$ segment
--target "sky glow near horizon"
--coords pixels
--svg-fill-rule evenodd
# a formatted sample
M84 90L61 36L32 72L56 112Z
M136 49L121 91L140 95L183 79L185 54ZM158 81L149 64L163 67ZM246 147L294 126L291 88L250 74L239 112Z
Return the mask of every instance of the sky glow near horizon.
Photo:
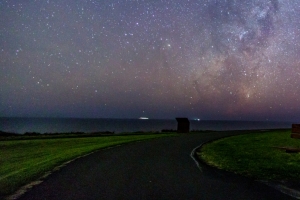
M180 116L205 119L250 120L300 120L300 0L176 0L172 1L160 0L145 1L141 0L118 0L96 1L90 0L74 1L69 0L27 1L11 0L0 2L0 116L53 117L80 117L137 118L142 116L152 118L174 118Z

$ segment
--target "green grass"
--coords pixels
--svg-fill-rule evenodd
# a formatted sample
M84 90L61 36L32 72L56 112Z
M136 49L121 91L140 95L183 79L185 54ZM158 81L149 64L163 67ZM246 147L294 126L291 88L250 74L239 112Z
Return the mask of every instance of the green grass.
M105 147L111 146L123 143L160 137L176 135L174 134L147 134L143 135L112 136L98 137L65 138L45 139L34 139L28 136L28 140L8 140L0 141L0 197L9 194L15 191L21 186L31 182L31 181L35 180L45 174L46 172L67 161L77 157Z
M291 147L300 148L300 140L290 138L291 130L278 130L274 131L257 133L235 136L218 140L203 146L198 154L200 158L209 164L218 168L233 172L260 180L300 180L300 153L295 153L291 154L287 153L283 150L278 149L273 147Z

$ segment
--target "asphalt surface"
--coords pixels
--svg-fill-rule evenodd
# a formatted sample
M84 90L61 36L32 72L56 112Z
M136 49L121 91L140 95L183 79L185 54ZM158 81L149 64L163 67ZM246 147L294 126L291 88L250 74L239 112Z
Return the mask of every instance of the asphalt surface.
M132 143L112 148L101 150L88 156L78 159L50 175L40 184L34 187L19 198L23 200L47 199L51 200L85 199L185 199L252 199L273 199L292 199L292 198L260 182L252 180L233 174L214 169L203 164L197 165L190 155L193 149L204 142L221 137L228 133L220 133L185 135L177 137L170 137Z

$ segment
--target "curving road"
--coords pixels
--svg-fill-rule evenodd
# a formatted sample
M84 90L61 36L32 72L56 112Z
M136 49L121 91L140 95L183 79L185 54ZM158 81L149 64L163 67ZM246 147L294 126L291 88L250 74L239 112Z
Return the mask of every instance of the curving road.
M193 149L201 143L231 134L229 133L205 133L190 135L182 135L178 137L169 137L140 142L132 143L117 147L101 150L88 156L81 158L70 163L65 167L49 176L40 184L34 187L19 199L25 200L44 199L55 199L59 200L76 199L184 199L260 199L291 199L291 198L259 182L229 173L214 169L201 164L198 168L195 162L190 156Z

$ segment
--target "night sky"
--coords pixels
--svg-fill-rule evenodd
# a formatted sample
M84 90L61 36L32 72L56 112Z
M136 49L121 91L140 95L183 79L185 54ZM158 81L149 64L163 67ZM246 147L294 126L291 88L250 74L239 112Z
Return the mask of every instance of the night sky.
M104 118L136 118L140 117L159 118L167 118L184 117L205 119L248 120L300 120L300 0L160 0L35 0L0 0L0 117L63 117Z

